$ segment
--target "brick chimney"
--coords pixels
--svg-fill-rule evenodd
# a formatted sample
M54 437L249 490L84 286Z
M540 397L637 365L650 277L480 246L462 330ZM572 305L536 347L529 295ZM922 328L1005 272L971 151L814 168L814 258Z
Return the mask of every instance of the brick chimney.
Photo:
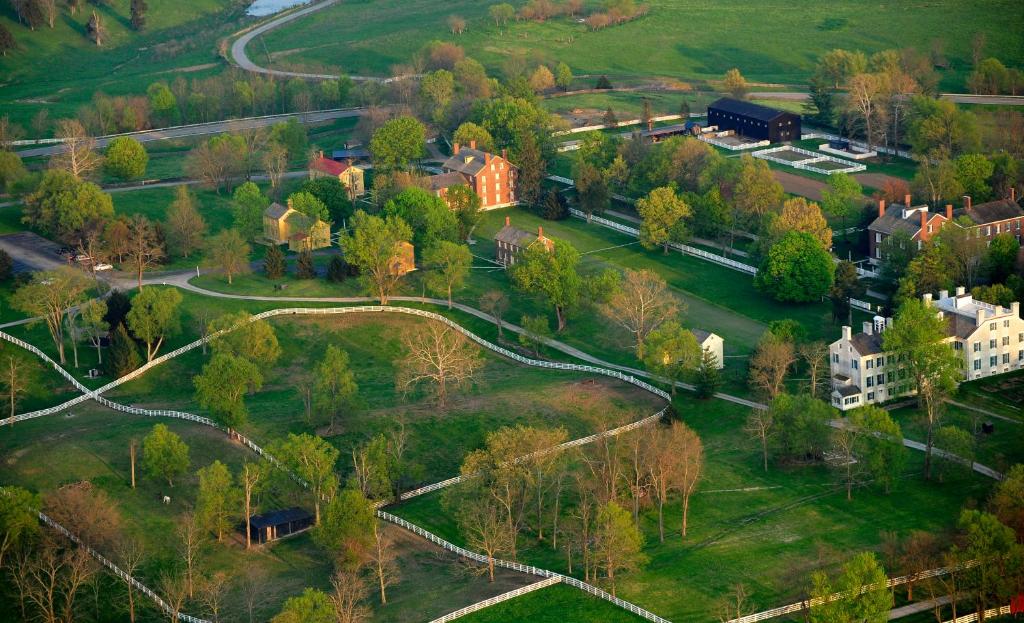
M454 143L453 146L453 155L458 155L460 152L460 144L458 143Z
M477 143L475 139L470 141L470 149L474 149L474 151L477 147Z
M885 214L886 208L886 199L880 199L878 203L878 216L882 218Z
M492 155L488 152L484 152L485 160L485 164L490 164Z
M510 216L506 216L505 221L505 225L506 227L510 226Z
M911 194L907 193L904 198L904 202L906 207L911 207Z
M1011 203L1012 202L1016 202L1016 190L1015 186L1011 186L1009 190L1009 195Z
M946 214L945 214L947 221L952 221L953 219L953 208L952 204L947 204L945 208L945 210Z
M927 241L928 239L927 223L929 214L926 209L920 212L920 232L919 237L921 241Z
M502 148L501 155L502 159L506 161L508 160L507 152L507 148Z
M972 208L972 199L970 195L964 195L963 198L964 202L964 206L967 210Z
M542 226L538 226L538 239L540 239L544 238Z
M319 153L319 157L322 159L324 158L324 154L323 150L321 150L317 153Z

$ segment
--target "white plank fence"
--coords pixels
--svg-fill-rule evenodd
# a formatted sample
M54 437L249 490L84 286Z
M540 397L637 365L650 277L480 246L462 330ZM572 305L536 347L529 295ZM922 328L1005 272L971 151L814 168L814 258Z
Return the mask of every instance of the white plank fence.
M462 617L485 608L520 596L552 585L560 582L560 577L553 576L531 584L496 596L473 604L432 620L430 623L445 623Z
M997 608L989 609L984 612L984 618L986 621L994 617L1012 614L1011 604ZM975 612L946 621L943 623L974 623L979 620L978 612Z

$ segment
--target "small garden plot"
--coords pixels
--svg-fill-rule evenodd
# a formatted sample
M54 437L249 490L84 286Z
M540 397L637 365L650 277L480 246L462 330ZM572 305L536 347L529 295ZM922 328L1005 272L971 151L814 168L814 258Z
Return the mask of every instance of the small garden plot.
M866 165L833 157L796 147L788 146L779 146L751 153L754 157L790 166L799 169L829 175L838 172L852 173L866 170Z
M843 164L836 162L825 160L813 163L815 168L823 169L827 171L844 171L849 169L849 165Z

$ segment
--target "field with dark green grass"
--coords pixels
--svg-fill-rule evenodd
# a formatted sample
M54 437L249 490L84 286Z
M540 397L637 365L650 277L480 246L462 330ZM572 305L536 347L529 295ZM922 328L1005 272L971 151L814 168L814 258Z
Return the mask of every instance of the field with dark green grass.
M902 537L917 529L944 533L952 528L961 507L984 501L993 482L976 475L942 484L922 481L923 453L909 451L907 466L895 490L888 496L872 486L854 489L853 500L848 502L837 475L823 466L771 467L763 472L758 449L742 431L747 409L720 401L705 402L681 395L674 403L682 419L701 436L705 450L705 475L691 501L690 531L685 541L679 536L680 502L675 498L666 508L666 543L658 543L656 509L643 511L640 524L647 541L644 550L651 560L642 571L619 576L618 595L673 621L705 621L715 616L717 601L739 582L752 594L751 609L762 610L799 600L814 570L833 570L858 551L880 549L883 531L893 531ZM395 513L454 542L464 543L456 526L441 506L439 495L429 494L396 507ZM561 572L567 571L565 554L524 536L519 543L521 561ZM567 621L583 620L566 607ZM541 599L540 595L524 599L525 607ZM576 599L576 607L587 608L586 600Z
M715 3L692 0L651 0L647 17L594 32L568 18L554 18L544 23L513 21L501 32L487 16L488 4L463 0L441 3L424 0L378 0L362 3L340 3L267 34L266 44L278 67L330 68L343 73L384 76L394 64L406 63L426 43L434 39L460 43L469 54L496 72L509 57L520 56L534 62L566 61L577 75L608 75L615 78L658 77L695 81L719 80L726 70L737 66L750 81L804 85L818 56L834 48L859 49L869 54L883 49L913 47L928 52L934 39L942 40L952 69L943 73L942 89L960 91L970 64L971 40L976 32L987 33L986 53L999 57L1005 64L1020 66L1024 59L1024 47L1018 35L1024 27L1024 17L1013 0L991 0L975 3L941 0L927 4L880 3L863 0L824 4L813 0ZM469 22L463 35L451 35L446 24L450 15L459 15Z

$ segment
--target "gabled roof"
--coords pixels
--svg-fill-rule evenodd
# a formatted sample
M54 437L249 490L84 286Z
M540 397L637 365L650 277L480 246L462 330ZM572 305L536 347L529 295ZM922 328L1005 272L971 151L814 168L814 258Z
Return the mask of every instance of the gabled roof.
M834 387L833 393L838 394L842 397L848 397L852 396L859 395L861 392L859 387L855 385L845 385L841 386Z
M1024 210L1016 202L1007 198L974 205L969 208L962 208L954 212L954 217L966 216L976 225L983 225L1016 218L1024 217Z
M289 209L287 206L274 202L264 210L264 216L274 219L279 219L288 213Z
M525 231L510 225L506 225L494 235L493 239L502 242L518 247L525 248L537 240L538 237L536 233Z
M714 109L766 122L791 113L756 104L750 102L728 98L721 98L708 106L708 110Z
M912 237L920 231L920 212L915 212L903 219L903 213L906 207L901 204L894 204L887 208L883 216L876 217L868 227L869 230L886 234L891 234L899 230L904 231ZM935 215L946 218L942 215L928 213L927 219L930 221ZM915 206L910 209L926 208L926 206Z
M478 149L466 147L461 147L458 154L454 154L444 163L442 168L447 172L453 171L469 175L476 175L485 167L488 155L493 160L498 157Z
M434 175L427 178L430 185L430 189L435 192L442 189L446 189L458 185L463 185L467 184L466 178L460 173L453 171Z
M307 511L298 507L291 508L275 511L253 516L250 520L251 527L258 530L270 526L282 525L289 522L312 519L313 515Z
M851 337L851 343L854 349L862 356L879 354L883 352L881 335L876 333L868 334L862 332L856 334Z
M701 329L695 329L690 330L696 338L699 344L704 344L710 337L714 336L718 337L714 333Z
M315 158L311 164L311 167L315 169L335 176L339 175L349 168L349 164L332 160L321 156L322 157Z

